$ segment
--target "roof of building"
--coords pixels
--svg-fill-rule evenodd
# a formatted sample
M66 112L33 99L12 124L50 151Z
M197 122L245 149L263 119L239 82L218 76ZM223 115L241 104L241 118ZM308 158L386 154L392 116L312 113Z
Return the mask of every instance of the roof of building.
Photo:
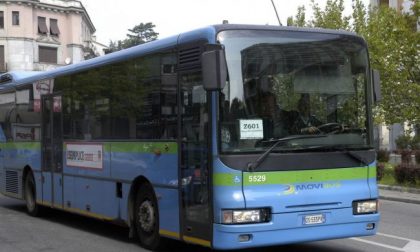
M26 4L35 6L38 8L54 11L67 12L71 12L82 13L82 14L89 26L89 28L92 34L96 31L96 29L91 20L88 13L83 5L81 1L75 0L0 0L0 4L2 2L9 4L20 4L18 5Z

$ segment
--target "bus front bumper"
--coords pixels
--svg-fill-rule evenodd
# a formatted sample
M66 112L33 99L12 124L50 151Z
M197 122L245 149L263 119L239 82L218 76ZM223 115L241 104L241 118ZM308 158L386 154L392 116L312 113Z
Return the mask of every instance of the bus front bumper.
M255 247L271 246L285 244L305 242L361 236L367 236L376 234L380 217L379 213L374 214L358 215L348 214L352 209L336 209L332 210L324 211L327 220L322 224L304 225L302 221L303 216L311 213L305 212L278 214L273 214L271 221L267 223L243 225L232 225L214 224L213 233L213 248L218 249L235 249Z

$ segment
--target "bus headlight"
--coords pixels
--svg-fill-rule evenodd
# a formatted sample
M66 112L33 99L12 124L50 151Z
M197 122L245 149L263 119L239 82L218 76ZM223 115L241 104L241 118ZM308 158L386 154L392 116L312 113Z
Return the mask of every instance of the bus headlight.
M378 212L378 202L375 198L375 200L371 200L357 201L353 202L353 214L357 215L360 214L370 214Z
M227 210L223 210L222 213L222 223L225 224L246 224L257 223L268 222L270 219L270 213L269 209L263 208L265 209L259 209Z

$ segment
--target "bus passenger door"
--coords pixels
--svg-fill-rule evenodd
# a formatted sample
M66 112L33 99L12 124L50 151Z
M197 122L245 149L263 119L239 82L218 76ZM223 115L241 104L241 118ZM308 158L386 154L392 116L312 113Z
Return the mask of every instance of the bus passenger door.
M192 71L180 74L181 127L182 133L181 132L180 182L182 186L181 195L181 200L182 204L181 208L182 214L181 218L182 236L184 241L199 244L206 246L211 246L212 234L211 208L210 193L209 151L209 108L207 100L207 94L202 85L201 76L201 71Z
M43 204L54 207L63 208L63 151L62 128L62 116L61 95L56 95L47 95L42 97L42 164L43 186L42 184L43 192Z

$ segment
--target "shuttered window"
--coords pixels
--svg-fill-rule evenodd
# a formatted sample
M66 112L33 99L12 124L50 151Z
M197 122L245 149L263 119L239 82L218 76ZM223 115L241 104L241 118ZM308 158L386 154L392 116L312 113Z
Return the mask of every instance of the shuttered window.
M58 23L57 19L50 19L50 34L54 36L59 36L60 32L59 28L58 27Z
M38 17L38 33L42 34L46 34L48 33L48 29L46 23L46 18L44 17Z
M52 63L57 64L57 48L40 46L39 49L39 62L44 63Z

